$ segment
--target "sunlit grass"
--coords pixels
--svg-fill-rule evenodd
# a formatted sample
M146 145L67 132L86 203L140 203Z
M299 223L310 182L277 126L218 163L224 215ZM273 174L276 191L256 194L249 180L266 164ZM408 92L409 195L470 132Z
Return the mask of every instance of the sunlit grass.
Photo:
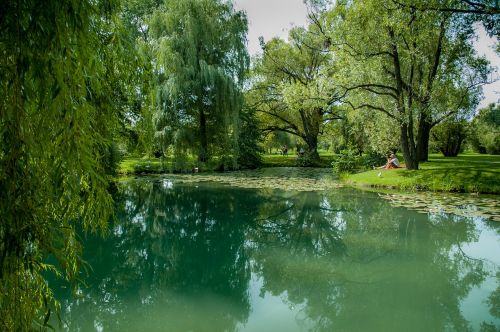
M359 186L390 187L411 190L418 190L420 189L438 191L467 192L494 193L500 193L500 156L474 154L463 154L456 157L446 158L439 154L430 154L428 162L422 163L418 171L410 171L405 169L385 170L378 169L356 174L343 176L343 180L347 183Z
M118 173L121 174L151 173L159 173L168 171L171 168L172 162L171 160L166 160L162 163L161 159L157 158L145 158L136 157L132 158L126 158L120 163Z
M289 151L289 153L287 156L278 154L263 154L262 157L263 167L293 167L297 166L297 154L293 151ZM321 150L319 150L320 162L319 167L330 167L334 156L333 152Z

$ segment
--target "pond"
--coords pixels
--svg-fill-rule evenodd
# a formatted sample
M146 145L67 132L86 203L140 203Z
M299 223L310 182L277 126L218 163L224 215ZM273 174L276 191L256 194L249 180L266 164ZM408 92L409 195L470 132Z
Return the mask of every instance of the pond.
M490 206L490 217L478 211L471 196L463 196L468 208L455 204L462 213L451 213L449 209L422 210L425 203L415 204L409 194L405 199L342 187L324 171L309 171L303 174L288 170L214 176L194 175L135 178L122 181L116 198L116 218L106 238L88 235L84 237L84 258L91 268L82 276L84 283L74 294L61 288L56 294L62 304L63 329L70 331L410 331L441 331L494 330L500 328L500 223L494 221L500 201L495 197L482 197L477 206Z

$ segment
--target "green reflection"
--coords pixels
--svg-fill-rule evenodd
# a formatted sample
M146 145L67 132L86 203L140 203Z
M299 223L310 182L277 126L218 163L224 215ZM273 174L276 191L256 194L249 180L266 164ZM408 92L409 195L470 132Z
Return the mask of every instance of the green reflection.
M247 255L243 245L247 222L254 217L249 213L255 205L251 194L247 195L245 200L239 199L235 192L226 188L215 191L198 189L194 186L177 186L173 190L169 181L133 181L123 185L121 194L117 201L119 222L114 226L112 234L105 239L90 238L86 241L87 259L93 269L86 282L90 288L82 290L83 296L67 305L71 310L66 316L70 330L93 330L96 325L106 330L143 330L147 325L148 329L167 330L219 330L233 330L237 322L245 322L250 311L247 290L250 274Z
M315 330L326 331L340 330L357 331L390 331L413 330L418 331L469 330L470 325L460 312L460 303L473 287L480 285L488 273L482 260L472 259L463 252L461 244L477 240L477 233L473 220L463 217L443 215L430 217L400 208L394 208L387 202L371 196L358 193L342 194L337 193L330 195L311 193L287 200L295 209L286 210L277 218L270 218L255 234L256 244L252 256L256 261L257 269L265 281L263 291L278 295L286 292L288 301L295 305L303 304L303 309ZM270 223L284 227L263 227ZM330 236L329 242L321 242L326 236Z
M272 189L242 189L208 183L176 183L166 179L141 179L123 182L116 198L118 219L107 239L88 237L85 244L87 260L93 269L85 279L87 284L76 297L61 293L59 297L64 298L63 313L67 330L96 331L225 331L244 330L251 316L261 313L254 306L261 302L252 297L252 290L258 286L261 299L275 299L261 305L283 305L294 313L299 307L300 315L291 315L297 330L340 331L430 331L483 329L498 326L498 288L483 300L490 307L479 316L472 316L460 306L473 287L482 287L484 279L496 276L499 262L491 262L469 254L465 246L478 240L484 225L492 229L497 241L490 250L498 250L499 225L472 218L442 213L429 215L398 207L374 194L349 189L315 192L284 191ZM265 320L262 325L273 331L273 316L252 317Z

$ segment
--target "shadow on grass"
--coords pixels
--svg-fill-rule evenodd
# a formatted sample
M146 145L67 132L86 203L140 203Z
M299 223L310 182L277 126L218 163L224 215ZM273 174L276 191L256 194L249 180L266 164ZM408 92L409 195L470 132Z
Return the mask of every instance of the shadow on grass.
M428 168L417 171L400 172L400 176L406 179L404 186L419 189L442 190L456 192L471 192L496 193L500 193L500 173L487 168L463 167L454 167L446 169L443 167L434 168Z

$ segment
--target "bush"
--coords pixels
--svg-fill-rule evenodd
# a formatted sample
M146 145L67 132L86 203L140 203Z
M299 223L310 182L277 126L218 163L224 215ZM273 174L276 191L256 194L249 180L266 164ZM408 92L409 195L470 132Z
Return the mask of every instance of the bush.
M374 167L377 167L386 163L386 156L378 152L374 151L368 151L367 153L363 155L360 159L360 163L363 168L370 169Z
M317 166L317 161L313 158L312 158L310 154L304 153L302 156L298 156L295 162L296 166L301 167L312 167Z
M333 170L336 174L347 173L354 173L358 166L360 160L360 156L358 155L357 151L350 149L345 149L340 151L339 155L337 155L332 163Z

